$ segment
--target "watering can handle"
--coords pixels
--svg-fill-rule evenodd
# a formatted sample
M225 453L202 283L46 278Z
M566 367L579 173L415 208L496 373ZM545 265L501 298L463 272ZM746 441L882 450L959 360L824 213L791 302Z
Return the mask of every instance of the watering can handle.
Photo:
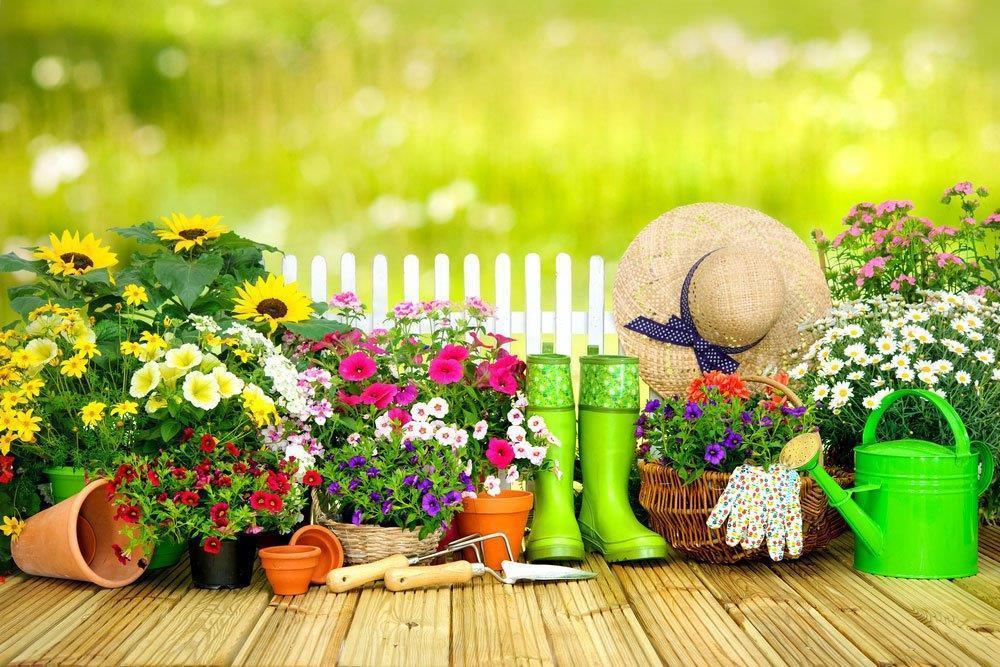
M970 440L964 424L958 414L948 402L933 392L921 389L908 389L898 390L886 396L882 401L880 405L868 418L864 428L862 441L864 445L876 443L877 439L877 429L883 415L894 403L903 398L909 396L920 398L929 402L937 408L943 415L954 437L954 442L956 456L966 456L970 454Z
M995 458L992 452L986 444L981 442L972 442L973 451L978 454L981 468L981 472L979 478L978 495L982 495L985 492L992 482L995 470Z

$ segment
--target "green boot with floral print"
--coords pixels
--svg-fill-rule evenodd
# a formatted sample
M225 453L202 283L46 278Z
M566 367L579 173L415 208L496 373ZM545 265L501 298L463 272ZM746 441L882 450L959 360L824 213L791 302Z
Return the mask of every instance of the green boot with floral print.
M635 424L639 411L638 360L633 357L591 354L581 358L581 377L579 427L580 455L584 488L579 523L586 550L600 552L608 562L661 558L667 555L667 544L661 536L640 524L632 511L628 493L629 475L636 458Z
M528 356L527 383L528 413L528 426L533 429L539 428L537 417L544 419L546 428L560 442L549 446L547 456L554 464L554 469L538 473L535 483L535 507L531 528L526 547L526 556L529 561L543 561L584 560L585 553L574 509L573 482L576 453L576 414L571 375L570 357L563 355L546 353Z

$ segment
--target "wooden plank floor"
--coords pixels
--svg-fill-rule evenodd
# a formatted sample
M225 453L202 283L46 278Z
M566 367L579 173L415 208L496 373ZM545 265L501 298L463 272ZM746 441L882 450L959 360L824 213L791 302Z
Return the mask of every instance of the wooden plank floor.
M14 575L0 586L0 664L137 665L567 665L779 665L1000 664L1000 528L983 528L979 576L955 581L919 581L873 577L852 571L850 535L825 552L792 563L709 566L674 557L655 563L611 566L593 556L582 565L599 576L586 582L505 586L484 577L465 587L393 594L377 586L337 596L318 586L299 597L273 597L260 570L246 590L219 592L192 590L185 564L124 589L102 590L76 583Z

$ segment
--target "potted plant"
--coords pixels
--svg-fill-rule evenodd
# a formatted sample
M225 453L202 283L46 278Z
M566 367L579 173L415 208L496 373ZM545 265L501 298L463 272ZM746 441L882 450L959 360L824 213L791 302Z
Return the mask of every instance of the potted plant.
M963 181L945 190L941 201L959 203L959 219L955 226L939 225L913 214L913 202L896 200L855 205L844 219L846 230L828 243L818 235L820 251L829 266L827 273L832 293L840 299L830 314L809 326L817 342L797 354L789 373L816 402L815 418L827 442L830 461L852 467L854 446L869 414L880 404L882 397L898 389L915 387L937 392L954 406L973 438L1000 453L1000 424L995 417L1000 395L997 338L1000 333L997 283L998 269L996 249L1000 227L1000 208L981 215L976 214L989 191ZM880 434L887 439L916 436L932 441L945 441L948 431L945 425L918 405L903 404L885 421ZM993 520L1000 515L1000 485L994 483L984 496L984 514Z
M794 435L814 429L813 408L803 404L785 384L788 380L784 374L771 378L728 374L712 371L692 380L685 396L650 400L637 421L636 434L640 441L640 502L647 511L653 528L678 550L697 559L718 563L729 563L766 556L765 545L749 551L727 545L721 530L708 528L706 522L730 480L731 473L745 463L766 471L777 463L780 450ZM804 539L803 553L825 546L846 528L836 511L827 506L823 493L810 480L803 480L801 488ZM852 476L836 469L830 473L847 483Z
M376 420L373 431L350 434L344 446L328 448L318 466L324 484L315 493L318 520L336 534L343 546L346 562L353 564L368 562L394 554L419 555L434 552L445 528L462 506L462 495L473 487L463 464L461 439L444 403L437 400L434 416L417 413L417 417L399 408L387 412Z
M278 453L261 446L255 433L241 428L216 434L186 426L179 436L177 445L155 456L134 455L123 459L110 482L110 494L119 519L128 524L125 544L117 545L116 554L127 563L133 551L165 540L186 543L191 562L194 585L203 588L240 588L249 585L257 544L255 536L269 529L288 534L301 519L308 486L319 484L316 472L302 474L298 461L282 458Z

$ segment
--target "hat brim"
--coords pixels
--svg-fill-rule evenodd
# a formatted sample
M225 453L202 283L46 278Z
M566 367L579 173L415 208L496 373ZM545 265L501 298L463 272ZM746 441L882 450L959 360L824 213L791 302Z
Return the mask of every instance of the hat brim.
M719 203L699 203L674 209L662 215L645 227L632 242L619 262L613 288L614 316L624 352L640 359L640 374L645 382L661 396L682 395L690 381L701 373L692 348L655 340L624 327L640 315L663 323L679 312L680 293L685 276L699 258L714 249L737 246L770 259L784 282L784 300L780 314L763 339L749 350L731 355L739 364L738 373L755 374L782 369L790 352L808 347L812 340L799 326L823 316L832 306L825 278L816 258L792 231L774 219L754 209Z

